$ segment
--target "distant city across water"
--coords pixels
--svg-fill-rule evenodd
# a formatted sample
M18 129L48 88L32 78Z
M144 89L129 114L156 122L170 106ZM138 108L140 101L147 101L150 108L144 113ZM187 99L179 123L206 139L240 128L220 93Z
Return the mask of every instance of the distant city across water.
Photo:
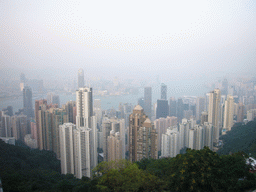
M140 88L138 94L117 95L103 96L93 96L93 99L100 99L101 101L101 106L102 110L112 109L113 108L117 110L119 105L119 103L130 103L134 105L137 105L138 101L138 99L144 96L144 88ZM172 85L172 87L167 85L168 92L167 96L168 100L170 97L174 97L177 99L178 97L187 96L203 96L210 91L210 89L202 86L203 85L198 86L194 84L190 83L191 84L185 84L181 85L181 84ZM12 106L14 111L15 112L19 111L18 110L23 108L23 98L21 95L20 97L0 99L0 110L7 107L8 106ZM64 93L60 93L59 95L60 99L60 107L68 101L75 101L76 97L75 93L67 93L69 94ZM152 104L156 103L157 99L160 99L160 85L158 86L152 86ZM33 96L32 102L34 108L35 100L45 99L47 98L47 94L43 94L41 95Z

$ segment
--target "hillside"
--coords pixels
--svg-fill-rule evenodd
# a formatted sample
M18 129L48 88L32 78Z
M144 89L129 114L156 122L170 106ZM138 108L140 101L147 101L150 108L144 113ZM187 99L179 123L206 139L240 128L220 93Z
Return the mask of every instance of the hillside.
M246 124L247 125L242 125L241 123L235 124L231 131L228 131L227 134L220 137L220 140L223 140L223 147L218 150L218 154L222 155L222 154L226 155L232 153L239 152L237 151L242 151L251 156L255 158L256 158L256 121L251 121Z
M80 180L71 175L60 175L60 165L53 152L36 150L33 150L19 146L7 145L0 139L0 177L2 181L4 192L19 191L29 192L32 191L68 191L72 192L85 191L166 191L245 191L249 189L256 189L256 179L254 175L249 172L249 167L245 163L245 158L242 153L235 153L231 155L224 155L220 156L206 147L201 150L195 150L187 149L186 154L178 155L174 158L165 158L156 160L152 159L144 159L138 162L134 163L125 160L121 160L117 162L101 162L94 170L94 177L91 179L84 177Z

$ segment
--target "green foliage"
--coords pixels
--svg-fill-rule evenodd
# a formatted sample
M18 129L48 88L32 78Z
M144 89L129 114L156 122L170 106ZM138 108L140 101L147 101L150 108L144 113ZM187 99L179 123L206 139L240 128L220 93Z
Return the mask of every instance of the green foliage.
M238 184L238 179L246 177L253 183L253 180L255 183L255 176L251 177L252 174L248 172L249 168L246 166L243 154L239 153L233 154L235 155L220 156L206 147L201 150L195 150L187 149L187 153L182 155L178 155L174 158L165 158L157 160L143 160L137 163L139 167L148 172L156 176L164 181L164 189L174 191L241 191L243 182L248 182L248 180L242 181ZM251 185L247 187L253 187Z
M256 178L254 174L249 173L249 167L245 162L245 154L240 152L229 155L219 155L206 147L201 150L195 150L187 149L186 154L180 154L173 158L151 159L142 159L141 161L134 163L124 160L100 163L93 171L94 175L92 179L85 177L81 179L76 179L72 174L60 175L60 165L54 154L48 151L31 150L31 149L6 144L0 140L0 177L2 181L5 192L14 191L68 191L72 192L89 191L97 192L104 191L199 191L243 191L256 188Z
M162 186L161 188L162 183L160 179L157 177L138 168L138 165L134 163L133 164L128 161L124 160L119 160L121 161L103 162L100 164L95 168L95 173L96 171L95 177L99 177L98 183L97 185L98 189L105 191L162 191Z
M223 147L218 150L218 154L223 155L221 154L228 155L230 152L233 153L241 151L245 152L247 154L251 153L251 154L255 159L256 157L256 121L251 121L246 124L247 125L242 125L241 123L235 124L235 125L230 132L229 130L226 135L221 136L220 139L224 141L224 143Z

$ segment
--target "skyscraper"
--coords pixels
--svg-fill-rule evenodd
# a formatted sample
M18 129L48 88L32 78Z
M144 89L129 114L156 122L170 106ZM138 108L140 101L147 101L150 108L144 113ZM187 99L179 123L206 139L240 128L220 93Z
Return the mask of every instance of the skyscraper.
M98 136L97 129L97 121L96 116L93 116L93 107L92 92L92 88L89 88L85 87L83 88L78 88L80 89L76 91L76 116L76 124L77 128L83 127L91 129L91 135L89 138L91 139L90 144L92 148L90 153L91 155L91 160L90 165L91 167L95 167L97 165L98 161L97 146L98 148L97 134Z
M161 146L162 146L161 151L161 157L174 157L178 154L180 153L180 133L178 131L177 127L174 126L167 129L166 133L162 135L162 139Z
M106 117L104 117L102 124L103 140L103 144L104 160L106 161L113 160L117 160L115 159L114 159L115 153L119 151L121 156L119 157L123 159L125 158L125 121L124 119L120 119L112 118L110 119ZM118 145L118 147L116 152L112 147L117 147L116 145ZM115 154L118 156L120 155ZM110 153L111 150L111 155ZM109 156L112 155L111 157ZM111 134L112 132L112 136ZM120 152L119 150L120 148Z
M245 107L243 104L244 103L240 103L239 102L238 107L237 122L243 122L244 119Z
M74 137L74 167L75 177L80 179L84 176L89 177L91 177L92 173L92 169L96 166L94 160L95 162L94 155L94 151L93 136L92 129L84 127L78 127L73 131Z
M161 99L163 100L167 100L167 87L163 82L161 85Z
M150 87L145 87L144 90L144 105L145 113L150 119L151 117L152 101L152 88Z
M203 97L197 97L196 104L196 120L200 120L202 112L204 111L205 107L205 98Z
M92 92L92 88L87 88L88 87L84 88L78 88L80 89L76 91L76 111L77 109L76 123L77 127L91 127L91 121L90 119L93 115L93 111Z
M183 118L184 105L183 102L182 98L178 98L177 107L177 114L178 122L181 122Z
M159 119L160 117L165 118L169 115L169 109L168 102L169 101L165 100L160 99L162 100L157 100L157 106L156 115L156 119Z
M62 125L60 125L59 130L60 146L61 172L62 174L66 174L70 173L71 174L75 174L74 169L74 151L73 132L74 128L75 130L75 125L71 123L66 123Z
M233 96L228 95L227 98L226 102L225 100L224 115L224 120L223 129L227 129L225 130L230 131L234 123L233 117L234 115L234 101Z
M23 102L24 114L27 115L28 118L34 117L34 113L32 103L32 91L30 87L26 86L25 88L24 86L23 93Z
M81 67L78 71L78 88L83 88L84 86L84 71Z
M177 110L176 101L174 97L171 97L169 100L169 116L173 116L177 117Z
M137 105L134 109L132 114L130 115L129 122L129 158L131 162L139 161L143 158L152 158L156 159L158 157L157 146L157 134L150 120L145 114L143 109L141 106Z
M219 140L219 127L220 121L219 123L220 109L220 104L221 94L219 89L215 89L214 91L210 92L209 97L208 117L208 121L213 127L213 142L218 142Z

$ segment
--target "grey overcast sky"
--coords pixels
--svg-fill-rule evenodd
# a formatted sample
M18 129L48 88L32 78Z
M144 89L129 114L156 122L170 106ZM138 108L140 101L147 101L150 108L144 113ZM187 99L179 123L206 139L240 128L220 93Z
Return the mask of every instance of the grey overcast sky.
M232 74L242 73L253 75L256 71L256 0L194 0L140 1L131 0L127 1L97 0L70 1L60 0L51 1L39 0L16 0L11 1L0 0L0 68L2 76L9 70L24 72L28 78L57 78L64 77L72 79L76 77L78 68L83 68L86 76L109 78L116 76L120 78L137 77L142 79L157 75L166 81L170 79L188 79L200 77L226 76Z

